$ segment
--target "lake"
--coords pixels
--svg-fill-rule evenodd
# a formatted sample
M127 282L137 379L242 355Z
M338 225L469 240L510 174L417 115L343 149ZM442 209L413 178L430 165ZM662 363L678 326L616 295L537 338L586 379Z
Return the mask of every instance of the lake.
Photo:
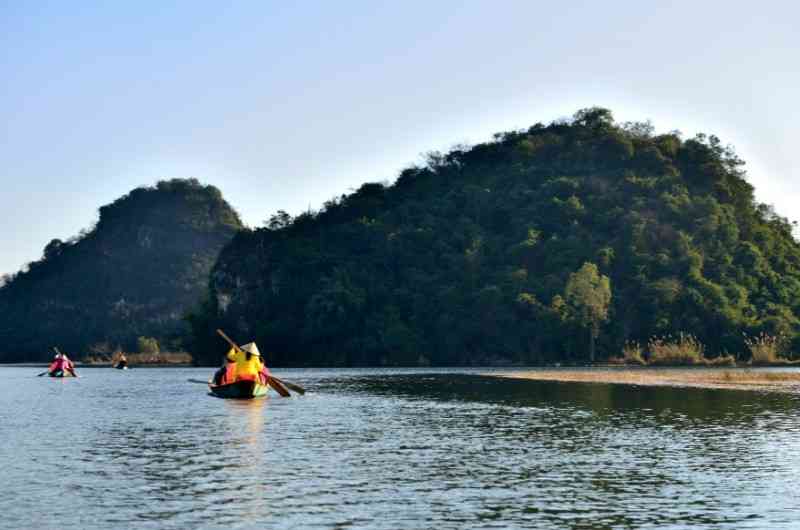
M82 369L80 379L37 378L38 368L0 367L0 528L258 528L676 528L796 528L800 526L800 396L738 391L502 380L466 370L276 370L278 376L305 386L310 392L305 397L238 402L209 397L206 388L187 379L207 379L213 369L179 368L140 368L125 372L103 368Z

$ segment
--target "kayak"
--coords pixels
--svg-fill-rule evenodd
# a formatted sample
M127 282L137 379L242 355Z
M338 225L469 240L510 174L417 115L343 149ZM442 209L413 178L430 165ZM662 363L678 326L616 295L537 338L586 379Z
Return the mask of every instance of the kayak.
M129 366L125 365L118 364L114 366L115 369L122 370L127 370Z
M47 375L50 377L61 378L74 377L73 374L68 371L56 370L57 371L50 372L49 371Z
M208 385L211 393L215 396L220 398L237 399L249 399L263 397L267 395L268 389L268 385L262 384L256 381L246 380L220 385L215 385L210 381Z

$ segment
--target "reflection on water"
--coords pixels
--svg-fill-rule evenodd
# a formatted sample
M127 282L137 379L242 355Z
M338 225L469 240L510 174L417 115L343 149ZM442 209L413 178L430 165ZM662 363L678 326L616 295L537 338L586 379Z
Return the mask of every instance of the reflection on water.
M795 528L800 522L795 492L799 489L797 397L730 391L499 380L466 373L446 373L310 370L286 374L313 391L303 398L238 401L211 399L202 387L185 381L207 375L203 370L87 370L81 380L55 381L32 378L29 369L1 368L4 384L0 389L0 461L5 466L0 491L0 527L81 528L279 528L348 526L374 528L547 527L558 528Z
M123 515L117 522L126 522L125 506L135 503L149 508L136 516L141 520L168 521L182 516L191 520L233 523L256 519L260 513L259 500L267 486L264 456L268 451L264 410L270 401L264 399L248 401L222 401L222 406L210 417L193 416L162 424L146 417L134 423L127 421L112 424L111 428L95 431L81 455L87 495L100 499L106 510ZM108 481L93 480L97 475L104 476ZM116 481L124 482L125 488L118 487Z

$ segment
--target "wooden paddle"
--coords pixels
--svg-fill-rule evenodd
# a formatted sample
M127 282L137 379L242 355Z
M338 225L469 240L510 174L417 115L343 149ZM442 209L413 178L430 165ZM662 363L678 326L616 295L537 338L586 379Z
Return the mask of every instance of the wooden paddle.
M286 387L281 381L274 377L270 375L267 380L267 383L271 386L283 397L290 397L291 395L289 391ZM236 350L241 353L246 354L243 350L224 333L221 329L216 329L217 333Z
M282 397L290 397L291 395L289 391L280 381L275 378L271 376L267 376L267 380L268 384L274 388Z
M274 376L269 376L273 379L282 384L286 387L302 395L304 395L306 391L304 388L298 385L278 378Z

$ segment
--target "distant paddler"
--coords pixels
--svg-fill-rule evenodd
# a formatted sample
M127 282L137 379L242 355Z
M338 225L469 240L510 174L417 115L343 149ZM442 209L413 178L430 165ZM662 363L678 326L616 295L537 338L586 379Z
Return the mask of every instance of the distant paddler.
M123 370L128 368L128 361L124 353L120 352L119 358L114 366L114 368Z
M47 371L37 375L41 376L46 374L52 377L57 377L61 378L66 377L78 377L75 371L74 364L68 357L67 355L59 351L58 348L54 348L55 354L56 352L54 359L48 367Z

